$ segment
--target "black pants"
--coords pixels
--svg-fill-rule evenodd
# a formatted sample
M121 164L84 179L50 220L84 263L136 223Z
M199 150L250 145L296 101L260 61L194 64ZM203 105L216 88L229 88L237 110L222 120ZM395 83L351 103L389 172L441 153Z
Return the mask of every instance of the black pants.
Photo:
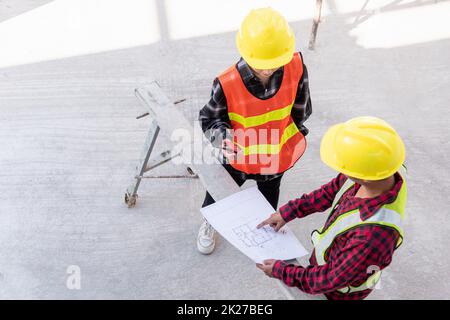
M282 175L276 178L266 181L260 181L256 180L258 189L264 196L276 211L277 210L280 190L280 186ZM224 167L229 173L236 183L240 186L242 186L246 180L246 178L243 178L241 173L233 168L230 164L223 164ZM205 207L215 202L211 196L207 191L202 207ZM252 176L257 176L256 174Z

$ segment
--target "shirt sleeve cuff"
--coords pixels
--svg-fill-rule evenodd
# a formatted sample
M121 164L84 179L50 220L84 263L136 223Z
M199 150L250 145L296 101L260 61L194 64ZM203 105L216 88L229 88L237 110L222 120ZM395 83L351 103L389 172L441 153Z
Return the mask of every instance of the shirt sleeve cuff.
M278 260L277 260L274 265L272 270L272 274L274 278L281 280L283 280L283 278L282 278L284 270L287 265L284 261Z
M279 213L280 211L281 216L286 223L291 221L292 220L296 217L295 214L289 204L285 204L279 208Z

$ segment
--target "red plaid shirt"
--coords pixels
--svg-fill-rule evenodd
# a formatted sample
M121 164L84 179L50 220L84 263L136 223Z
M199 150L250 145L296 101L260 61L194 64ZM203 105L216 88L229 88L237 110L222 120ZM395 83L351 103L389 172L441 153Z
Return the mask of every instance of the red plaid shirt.
M348 286L358 286L365 282L370 275L367 271L370 266L377 266L382 270L391 263L393 253L395 249L399 235L397 231L391 228L374 225L364 225L352 229L337 237L326 254L326 264L321 266L318 265L313 252L310 258L310 265L306 267L297 266L277 260L273 268L273 276L281 280L289 286L294 286L309 294L325 294L328 299L345 300L352 300L363 299L370 294L371 289L349 294L343 294L335 290ZM301 218L316 212L321 212L331 207L336 194L347 179L345 175L339 174L336 178L309 194L305 194L300 198L290 201L279 210L283 218L287 222L295 218ZM395 186L389 191L374 198L364 199L354 197L360 186L356 184L343 194L334 213L329 216L325 224L325 229L341 215L355 209L359 209L362 221L370 218L384 204L394 202L403 183L401 176L396 172L395 177L396 181Z

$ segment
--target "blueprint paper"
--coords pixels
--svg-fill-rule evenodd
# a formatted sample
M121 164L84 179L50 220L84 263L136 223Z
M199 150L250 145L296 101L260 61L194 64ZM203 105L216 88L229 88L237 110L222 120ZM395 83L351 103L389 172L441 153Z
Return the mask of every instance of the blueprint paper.
M275 232L270 226L266 226L260 229L255 229L258 224L269 217L275 211L272 207L256 187L253 187L234 194L200 210L201 212L208 221L225 239L255 262L260 263L266 259L271 259L288 260L304 256L308 253L289 228L285 225L279 232Z

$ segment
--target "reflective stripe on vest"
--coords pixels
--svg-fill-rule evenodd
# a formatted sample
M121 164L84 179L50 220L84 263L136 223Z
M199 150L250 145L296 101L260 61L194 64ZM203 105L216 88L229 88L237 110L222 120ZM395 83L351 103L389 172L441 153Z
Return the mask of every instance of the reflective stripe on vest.
M288 127L286 127L281 137L281 140L279 144L261 144L248 146L246 147L237 143L236 143L243 151L244 155L259 154L279 154L283 146L288 140L298 133L298 130L295 123L291 123Z
M406 182L405 178L406 174L405 168L402 166L399 172L403 180L402 186L396 199L393 203L385 204L371 217L363 221L360 216L359 209L352 210L339 216L324 232L323 229L313 231L312 236L312 240L315 250L315 257L318 265L323 265L327 262L325 258L326 252L332 245L335 239L339 236L351 229L362 225L371 224L390 227L396 230L400 235L396 249L401 245L403 238L403 218L407 192ZM371 275L364 283L357 287L349 286L337 290L343 293L349 293L366 290L373 287L378 281L381 275L381 270ZM349 179L347 180L336 195L332 205L332 211L336 210L336 206L343 194L353 186L354 182Z
M295 53L291 61L283 67L283 77L280 87L273 97L266 99L260 99L252 95L245 86L236 66L231 67L218 77L227 102L228 115L233 129L233 141L241 152L238 153L236 160L231 160L230 165L240 171L250 174L274 174L283 172L292 167L303 154L306 148L306 141L304 137L299 131L291 116L292 109L294 104L298 88L298 84L303 74L303 63L299 53Z
M230 121L234 121L242 125L244 128L248 128L257 126L262 125L268 122L273 121L281 120L285 118L291 114L293 102L285 107L265 113L261 115L246 117L244 117L234 112L230 112L228 113Z

